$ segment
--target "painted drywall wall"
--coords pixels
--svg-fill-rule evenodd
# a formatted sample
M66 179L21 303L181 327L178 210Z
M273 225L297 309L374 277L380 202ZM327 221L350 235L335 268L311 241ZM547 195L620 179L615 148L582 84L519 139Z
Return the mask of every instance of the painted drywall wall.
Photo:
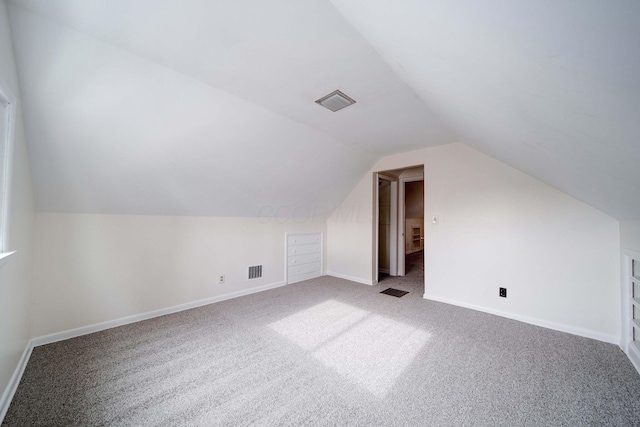
M18 251L0 267L0 397L6 388L30 337L30 290L34 211L33 195L27 147L20 104L20 92L16 72L6 5L4 1L0 1L0 77L18 99L13 152L13 159L11 183L11 194L9 220L9 249Z
M354 277L364 282L372 280L371 185L373 172L398 168L423 162L425 169L425 217L438 216L438 224L425 223L425 297L478 308L614 342L619 342L620 330L620 256L619 221L523 173L460 143L384 157L371 169L327 221L328 245L327 270L346 277ZM508 288L508 298L498 298L498 287Z
M37 213L34 268L33 335L38 336L86 326L279 282L284 280L284 232L324 232L325 222L323 218L237 218L101 215ZM247 281L247 267L254 265L263 265L263 278ZM225 275L225 284L218 284L219 275Z
M377 274L374 270L373 247L373 234L374 230L373 219L374 206L373 191L376 191L377 185L372 175L373 169L363 178L329 217L327 221L327 237L326 241L327 255L327 273L352 280L370 284L377 284Z
M640 221L622 221L620 227L621 247L624 249L628 249L633 251L640 252Z

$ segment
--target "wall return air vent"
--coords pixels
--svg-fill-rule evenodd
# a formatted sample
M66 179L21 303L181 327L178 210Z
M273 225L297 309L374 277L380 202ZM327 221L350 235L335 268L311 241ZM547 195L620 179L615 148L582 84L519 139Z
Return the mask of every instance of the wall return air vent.
M335 90L335 91L315 101L315 102L324 107L334 112L336 112L357 102L339 90Z
M248 279L250 280L260 278L262 277L262 265L259 265L255 266L250 266L248 269Z

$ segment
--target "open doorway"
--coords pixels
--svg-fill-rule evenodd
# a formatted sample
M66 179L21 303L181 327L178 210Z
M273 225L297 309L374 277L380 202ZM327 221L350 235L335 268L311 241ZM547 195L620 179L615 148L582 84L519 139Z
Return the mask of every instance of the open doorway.
M379 172L375 176L376 181L375 198L376 226L374 230L375 236L375 271L377 280L387 286L405 290L420 297L424 294L424 244L425 240L424 215L424 166L406 168Z

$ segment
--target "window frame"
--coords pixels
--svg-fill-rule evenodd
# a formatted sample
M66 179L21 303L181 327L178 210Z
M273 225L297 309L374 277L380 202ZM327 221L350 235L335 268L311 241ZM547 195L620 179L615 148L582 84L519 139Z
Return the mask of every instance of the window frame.
M17 107L17 99L9 87L1 77L0 80L0 108L5 108L7 112L0 115L0 120L7 120L4 135L0 135L0 144L5 144L4 149L4 158L0 166L0 175L2 179L0 183L0 197L3 197L0 201L0 266L7 257L15 252L11 252L9 248L9 237L10 209L12 182L13 151L15 135L15 127Z

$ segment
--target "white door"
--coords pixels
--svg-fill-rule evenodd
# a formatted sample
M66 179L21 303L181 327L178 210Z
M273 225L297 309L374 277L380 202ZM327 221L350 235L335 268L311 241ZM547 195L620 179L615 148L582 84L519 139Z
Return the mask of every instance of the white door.
M376 244L376 275L381 272L386 273L393 276L397 275L398 257L398 183L397 179L387 176L381 174L377 174L378 189L376 200L377 207L376 214L377 223Z

